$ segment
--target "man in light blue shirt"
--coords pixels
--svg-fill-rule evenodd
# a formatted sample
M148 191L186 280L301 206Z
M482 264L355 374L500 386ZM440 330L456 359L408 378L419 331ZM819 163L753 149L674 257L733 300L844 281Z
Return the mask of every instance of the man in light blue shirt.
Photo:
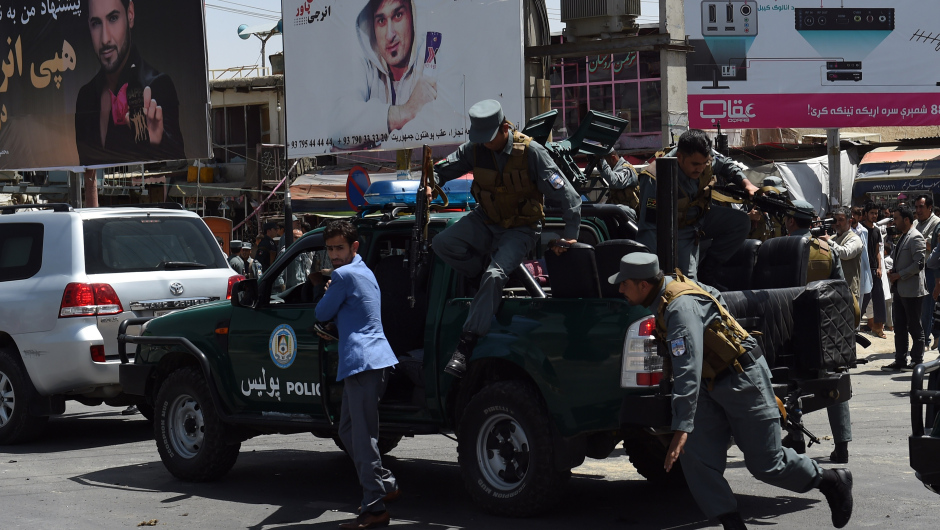
M325 229L324 236L327 251L334 269L325 294L316 307L316 317L321 322L335 319L339 342L339 364L336 379L344 381L339 434L345 448L355 464L363 492L360 514L356 520L342 524L340 528L357 529L389 525L389 515L384 503L397 499L400 493L394 474L382 466L381 457L377 444L379 433L378 405L387 385L387 368L397 364L397 360L385 336L381 320L381 296L375 276L358 255L359 240L357 230L348 220L332 221ZM329 340L330 336L320 333L321 338Z

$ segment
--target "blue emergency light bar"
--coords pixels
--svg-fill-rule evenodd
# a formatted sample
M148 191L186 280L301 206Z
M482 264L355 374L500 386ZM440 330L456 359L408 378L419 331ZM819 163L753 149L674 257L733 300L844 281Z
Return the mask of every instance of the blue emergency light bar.
M389 181L379 181L371 184L363 196L368 204L378 206L391 203L410 204L416 204L416 195L420 182L416 180L393 180ZM471 193L472 180L460 179L447 182L442 187L443 191L447 194L450 204L456 206L475 204L475 200ZM443 204L441 197L437 197L431 204Z

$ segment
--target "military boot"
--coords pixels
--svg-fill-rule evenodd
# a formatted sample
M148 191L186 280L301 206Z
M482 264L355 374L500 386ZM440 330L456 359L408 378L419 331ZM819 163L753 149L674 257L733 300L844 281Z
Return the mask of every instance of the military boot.
M830 454L830 462L843 464L847 463L849 459L848 447L848 442L836 442L835 446L835 450Z
M718 520L722 525L724 530L746 530L747 528L743 519L739 512L731 512L718 516Z
M818 487L826 498L830 508L833 527L842 528L848 523L852 515L853 505L852 489L853 483L852 473L846 468L824 470L822 478Z
M475 334L468 332L463 332L461 336L455 351L444 369L445 372L458 378L462 378L466 374L467 364L470 359L473 350L479 337Z

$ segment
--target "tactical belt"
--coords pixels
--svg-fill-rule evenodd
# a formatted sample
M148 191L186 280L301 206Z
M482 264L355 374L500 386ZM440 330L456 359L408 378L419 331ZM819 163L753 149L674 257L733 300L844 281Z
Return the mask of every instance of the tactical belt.
M760 346L756 346L748 351L746 351L736 359L740 366L744 369L756 363L763 355L763 353ZM724 370L715 377L716 382L722 379L732 373L736 373L732 366Z

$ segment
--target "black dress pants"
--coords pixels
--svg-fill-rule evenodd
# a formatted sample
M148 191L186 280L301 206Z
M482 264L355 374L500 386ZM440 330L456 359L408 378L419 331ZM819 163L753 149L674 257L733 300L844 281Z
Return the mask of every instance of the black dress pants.
M895 357L896 362L907 364L908 342L909 333L913 342L910 352L911 360L916 363L923 362L925 344L925 336L921 321L923 297L902 297L895 293L893 299L893 314L896 352Z

